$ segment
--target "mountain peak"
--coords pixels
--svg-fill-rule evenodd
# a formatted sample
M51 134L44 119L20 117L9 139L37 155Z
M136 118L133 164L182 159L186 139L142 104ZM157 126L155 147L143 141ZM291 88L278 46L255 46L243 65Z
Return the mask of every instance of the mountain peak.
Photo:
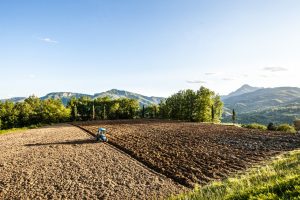
M255 88L253 87L248 84L246 84L242 85L239 89L244 88Z
M235 91L230 93L222 98L225 99L226 99L230 97L236 96L247 93L253 92L257 90L262 89L262 87L255 87L249 85L249 84L245 84L243 85Z

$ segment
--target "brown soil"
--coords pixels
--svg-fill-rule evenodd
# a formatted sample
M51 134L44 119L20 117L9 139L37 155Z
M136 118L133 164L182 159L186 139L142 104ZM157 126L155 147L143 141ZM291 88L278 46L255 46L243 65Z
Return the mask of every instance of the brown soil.
M254 130L230 126L181 122L132 120L130 121L104 121L79 123L82 128L95 133L98 127L102 126L108 129L108 138L111 144L121 149L151 168L171 178L184 185L192 187L195 183L204 184L212 180L216 180L224 178L233 173L243 170L280 152L300 148L300 136L279 132L273 132Z
M94 139L83 131L71 125L59 125L4 135L0 135L0 199L152 199L161 198L186 190L182 187L171 180L146 168L145 166L129 157L125 154L103 143L95 143Z

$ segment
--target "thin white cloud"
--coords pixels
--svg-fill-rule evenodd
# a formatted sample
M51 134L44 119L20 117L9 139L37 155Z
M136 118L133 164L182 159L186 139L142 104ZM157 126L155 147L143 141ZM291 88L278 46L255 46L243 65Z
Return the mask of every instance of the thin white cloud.
M264 78L268 78L268 76L263 74L261 74L260 77Z
M235 79L229 78L224 78L221 80L228 81L233 81Z
M202 84L207 83L205 81L197 80L192 81L188 80L185 82L192 84Z
M205 75L216 75L216 73L214 73L208 72L210 73L205 73Z
M40 40L47 43L57 43L59 42L50 38L41 38L38 40Z
M283 67L266 67L264 68L263 69L263 70L271 72L277 72L284 71L288 71L288 69Z

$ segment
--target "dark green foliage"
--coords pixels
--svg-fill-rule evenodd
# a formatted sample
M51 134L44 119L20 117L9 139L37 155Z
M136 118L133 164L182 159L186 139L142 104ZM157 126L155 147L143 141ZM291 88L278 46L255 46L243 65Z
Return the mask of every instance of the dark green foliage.
M269 123L267 127L267 129L271 131L275 131L277 128L273 123Z
M273 108L269 108L264 110L251 110L251 108L249 108L249 112L243 113L239 112L238 117L238 122L241 123L258 123L267 125L271 121L275 124L287 123L292 124L295 119L300 117L300 102L298 106L285 106ZM232 121L231 116L226 111L226 117L224 114L222 122L230 122ZM235 109L236 112L239 109Z
M76 121L77 119L78 114L76 102L76 98L72 98L69 103L69 107L71 108L71 115L70 117L71 121Z
M144 118L145 118L145 106L144 105L142 106L142 110L141 117Z
M88 97L82 97L78 99L72 99L68 106L71 110L72 115L71 120L90 120L95 119L99 120L114 119L132 119L137 117L139 112L139 104L137 100L124 98L116 99L111 99L108 97L104 97L98 98L94 100ZM76 118L74 115L76 110Z
M235 123L236 121L236 113L234 109L232 111L232 122Z
M213 123L215 116L215 110L213 105L212 104L211 111L211 120Z
M296 131L300 131L300 120L299 119L295 119L297 120L294 120L294 123L293 121Z
M163 101L159 104L159 116L162 118L179 120L183 120L201 122L211 122L213 117L213 122L219 122L222 114L223 103L220 99L219 95L217 95L212 91L202 86L198 91L188 90L179 91L179 92L171 96ZM214 111L211 109L214 108Z

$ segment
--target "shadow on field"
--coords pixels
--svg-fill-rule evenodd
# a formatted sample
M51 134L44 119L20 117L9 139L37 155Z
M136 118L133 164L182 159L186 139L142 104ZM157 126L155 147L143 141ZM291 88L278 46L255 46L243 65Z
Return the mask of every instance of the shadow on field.
M35 146L39 146L56 145L76 145L85 144L100 143L98 142L94 139L84 139L86 140L82 140L66 141L62 142L46 143L41 143L27 144L23 145L29 147Z

